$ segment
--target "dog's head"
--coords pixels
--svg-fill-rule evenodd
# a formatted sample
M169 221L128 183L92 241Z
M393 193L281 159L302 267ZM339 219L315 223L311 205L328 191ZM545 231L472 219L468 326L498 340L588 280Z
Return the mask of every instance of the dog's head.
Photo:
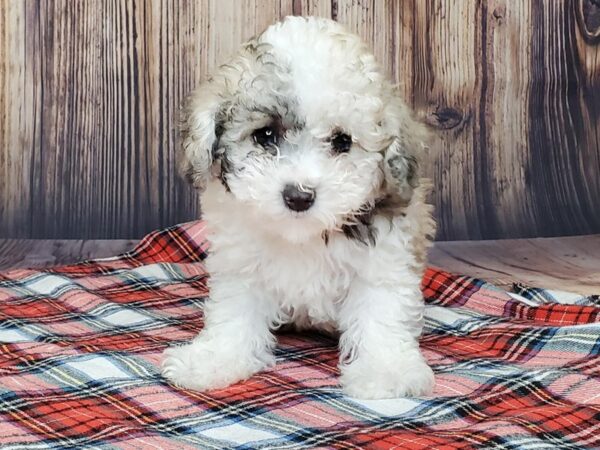
M184 154L183 171L188 179L201 190L210 182L220 181L232 197L262 216L261 226L269 228L292 241L299 241L334 230L345 230L350 237L377 205L406 206L419 179L418 165L425 146L426 132L423 126L413 119L411 112L383 76L372 55L358 37L349 33L337 23L326 19L288 17L245 44L231 62L220 67L216 74L190 96L184 112L182 133ZM359 231L354 237L364 238Z

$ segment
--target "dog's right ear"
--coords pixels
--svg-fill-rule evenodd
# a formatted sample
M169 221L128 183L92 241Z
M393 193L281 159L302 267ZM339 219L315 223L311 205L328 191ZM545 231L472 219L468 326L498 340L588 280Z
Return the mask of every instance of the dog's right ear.
M411 200L414 189L419 185L419 181L422 176L421 166L431 142L431 133L424 123L414 117L413 113L396 92L388 105L386 111L387 124L393 137L393 143L385 150L383 168L388 193L406 202Z
M180 166L181 174L195 187L202 191L206 186L214 160L214 154L218 149L218 143L222 129L222 125L219 121L218 117L226 98L226 87L225 82L214 79L210 79L189 95L184 106L181 119L182 159Z

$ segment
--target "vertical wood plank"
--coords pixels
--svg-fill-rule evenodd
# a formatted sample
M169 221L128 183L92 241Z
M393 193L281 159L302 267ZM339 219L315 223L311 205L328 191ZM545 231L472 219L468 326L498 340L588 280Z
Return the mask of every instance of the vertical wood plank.
M533 29L531 62L532 68L531 76L535 89L529 103L530 111L529 157L527 174L528 186L533 194L532 207L538 220L527 229L525 233L537 232L544 237L568 232L574 234L600 230L600 216L597 211L600 204L600 167L599 163L600 153L599 137L600 123L600 64L598 40L586 39L586 33L596 33L600 28L600 8L596 2L546 2L534 0L532 4ZM582 17L578 25L577 14L582 12L584 6L588 7L588 17Z
M28 236L31 232L31 192L32 160L38 144L41 105L40 98L37 61L30 57L39 38L36 17L28 16L24 1L4 2L0 6L0 236Z
M526 174L529 151L528 143L529 125L529 98L535 86L530 83L532 26L531 5L526 2L511 2L507 0L492 0L487 3L485 13L482 17L482 43L480 59L485 86L481 93L480 129L478 143L480 159L476 163L479 172L486 175L475 176L475 183L480 193L478 201L481 227L481 237L502 236L504 229L525 229L535 222L533 211L529 206L532 201L527 185Z
M600 3L589 0L577 0L573 5L577 23L575 34L577 49L577 62L580 90L579 101L582 105L582 152L579 165L581 175L584 181L581 186L586 191L585 195L595 212L596 221L592 225L592 229L598 229L598 211L600 207L600 156Z
M476 164L483 160L477 143L481 122L481 110L479 100L485 87L485 80L482 75L481 60L476 56L481 53L482 37L479 27L484 13L481 3L450 0L442 2L434 1L415 2L415 34L413 42L414 62L414 108L425 112L432 124L436 126L440 140L432 153L434 164L434 203L444 208L436 208L438 227L438 237L453 239L482 237L480 214L480 187L475 180L479 172Z
M414 106L414 78L416 74L414 63L415 59L413 49L415 30L415 0L406 0L399 2L374 2L374 20L373 47L380 63L387 72L391 79L397 83L400 93L408 104Z

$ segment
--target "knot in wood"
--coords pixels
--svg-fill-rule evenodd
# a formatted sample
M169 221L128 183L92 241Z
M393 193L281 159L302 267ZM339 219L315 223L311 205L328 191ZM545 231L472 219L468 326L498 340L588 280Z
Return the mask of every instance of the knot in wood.
M590 44L596 44L600 43L600 0L579 0L577 5L578 7L576 13L577 21L581 32L586 42Z
M463 118L463 113L455 108L447 107L438 107L436 111L431 114L429 122L434 126L438 128L446 130L455 128L462 122Z

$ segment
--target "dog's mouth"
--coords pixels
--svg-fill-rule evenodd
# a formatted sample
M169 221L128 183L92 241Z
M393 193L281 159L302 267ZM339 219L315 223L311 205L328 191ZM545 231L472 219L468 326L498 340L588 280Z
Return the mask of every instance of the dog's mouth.
M289 213L292 218L297 219L302 219L307 217L311 213L307 210L303 211L294 211L290 210Z

